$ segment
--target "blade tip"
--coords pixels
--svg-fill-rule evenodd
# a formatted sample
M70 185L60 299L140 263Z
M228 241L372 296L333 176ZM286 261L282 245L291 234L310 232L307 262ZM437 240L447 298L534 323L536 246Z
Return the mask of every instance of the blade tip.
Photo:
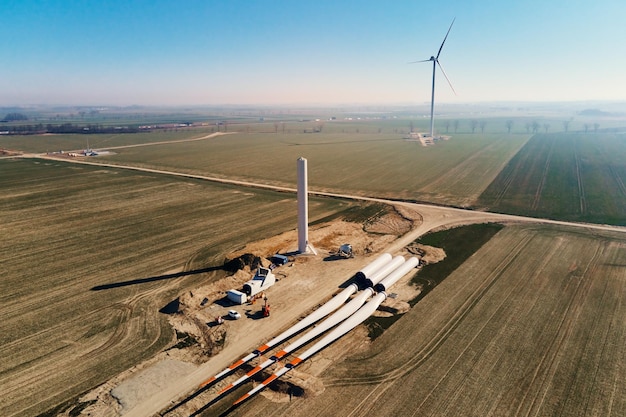
M245 395L241 397L233 403L233 405L237 405L241 403L247 399L250 395L249 394L245 394Z

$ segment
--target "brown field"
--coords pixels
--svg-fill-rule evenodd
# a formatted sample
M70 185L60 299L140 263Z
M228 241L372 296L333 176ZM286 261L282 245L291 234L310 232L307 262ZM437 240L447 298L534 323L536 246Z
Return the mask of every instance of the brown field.
M233 188L195 180L106 168L74 165L63 162L39 160L1 160L0 165L0 214L3 222L0 243L0 358L0 408L3 416L33 416L73 398L160 351L174 339L174 332L159 309L186 290L195 288L221 275L209 269L222 264L224 254L249 243L296 227L296 200L294 195L242 188ZM351 207L351 203L325 199L311 199L311 218L315 220Z
M565 228L530 226L509 226L504 229L366 349L323 371L319 377L325 389L321 394L290 399L273 394L257 396L230 415L331 416L621 416L626 414L626 371L624 367L626 339L626 274L626 237L606 233L592 235ZM325 368L328 357L355 344L353 335L331 347L300 370L314 376Z

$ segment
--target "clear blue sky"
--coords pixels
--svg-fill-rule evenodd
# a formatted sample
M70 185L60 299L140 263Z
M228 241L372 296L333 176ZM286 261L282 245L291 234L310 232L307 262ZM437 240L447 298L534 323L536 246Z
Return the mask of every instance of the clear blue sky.
M409 0L371 1L247 0L104 0L0 0L0 105L51 104L114 105L256 104L421 103L430 101L431 63L407 65L409 61L425 59L436 53L453 18L457 18L439 58L459 95L454 95L439 72L437 82L437 102L607 100L626 100L626 0L537 0L517 1Z

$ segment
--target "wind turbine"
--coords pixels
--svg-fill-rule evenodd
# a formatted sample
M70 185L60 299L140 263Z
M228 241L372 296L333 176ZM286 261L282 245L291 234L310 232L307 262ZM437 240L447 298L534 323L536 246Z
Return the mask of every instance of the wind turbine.
M441 53L443 47L454 22L456 18L454 18L445 36L436 56L431 56L429 59L425 60L410 62L410 64L416 63L427 62L432 61L433 65L432 87L431 104L430 131L430 137L434 139L434 110L435 88L435 81L436 67L438 64L442 72L447 81L456 96L456 93L449 79L439 61L439 57Z

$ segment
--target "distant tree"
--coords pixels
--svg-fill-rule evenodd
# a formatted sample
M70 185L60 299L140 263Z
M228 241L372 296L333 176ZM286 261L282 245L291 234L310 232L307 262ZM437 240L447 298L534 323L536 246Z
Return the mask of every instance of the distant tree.
M547 133L550 127L550 124L545 123L544 122L543 127L545 131L545 133Z
M27 116L21 113L13 112L14 113L9 113L1 120L6 122L17 121L21 121L28 120Z
M568 120L564 121L563 122L563 127L565 132L568 132L569 128L570 121Z
M476 120L471 120L470 125L471 123L471 132L474 133L475 133L475 130L478 124L478 121Z
M533 121L532 124L532 130L533 134L536 134L538 132L540 125L537 121Z
M509 133L510 135L514 122L513 120L507 120L505 124L507 129L507 133Z
M410 121L410 125L409 128L410 128L409 132L413 132L414 130L414 126L413 121Z
M600 123L594 123L593 128L594 126L594 133L597 133L598 130L600 125L598 124Z
M449 131L450 124L451 124L449 120L446 120L444 124L444 125L446 129L446 133L450 132Z
M484 133L484 130L487 122L483 120L481 120L479 124L481 131L481 133Z
M460 124L459 120L455 120L453 123L454 132L457 133L458 127L459 129L459 124Z

